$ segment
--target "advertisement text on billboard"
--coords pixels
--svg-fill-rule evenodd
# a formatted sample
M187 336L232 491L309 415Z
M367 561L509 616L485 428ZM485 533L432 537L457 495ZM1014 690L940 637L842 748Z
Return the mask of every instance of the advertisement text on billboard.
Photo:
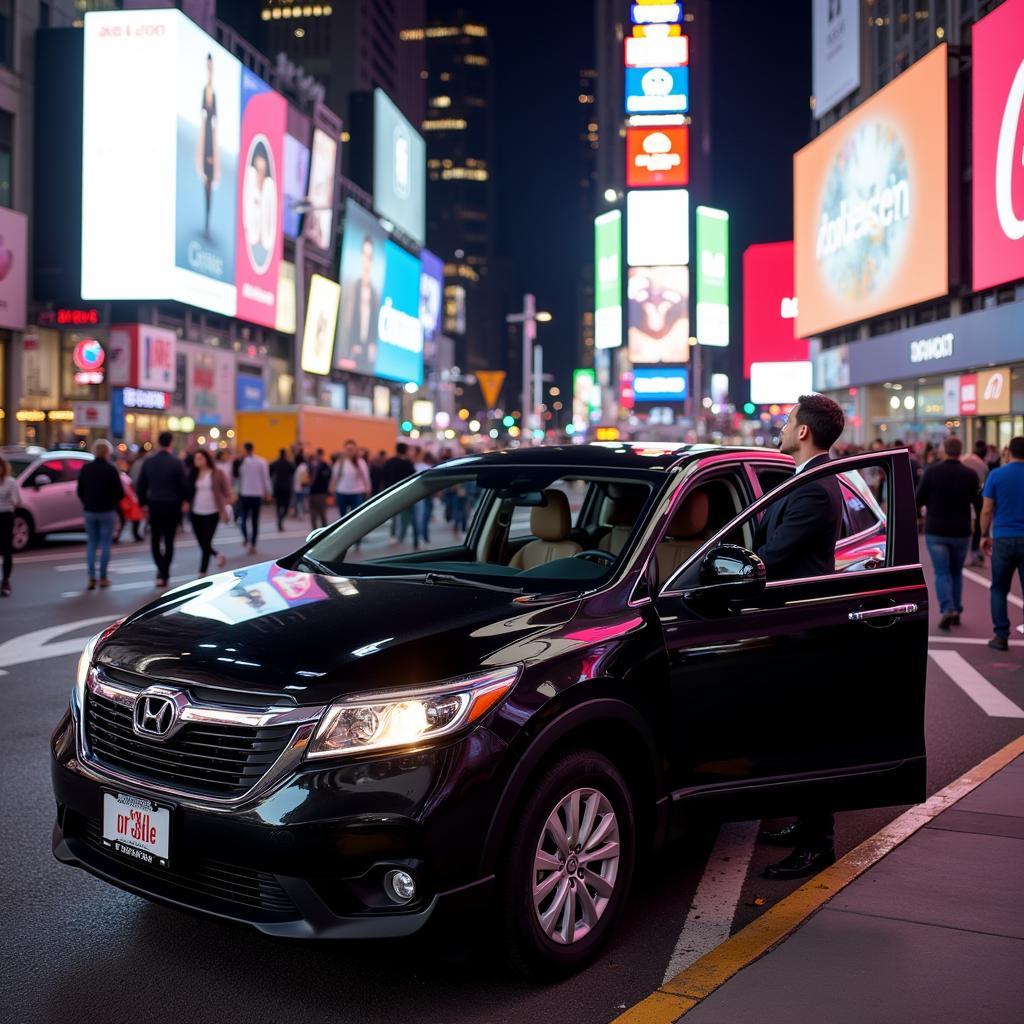
M625 109L628 114L664 114L685 112L689 106L689 73L687 66L672 68L659 67L647 68L625 68Z
M750 365L755 362L783 362L789 360L803 361L808 359L808 341L797 338L795 331L796 303L794 284L794 247L791 241L751 245L744 251L742 265L743 315L743 348L744 376L750 378Z
M646 126L627 128L627 187L645 187L684 186L689 183L689 126Z
M688 372L685 366L638 367L633 368L633 382L634 400L636 404L680 404L686 401L688 391Z

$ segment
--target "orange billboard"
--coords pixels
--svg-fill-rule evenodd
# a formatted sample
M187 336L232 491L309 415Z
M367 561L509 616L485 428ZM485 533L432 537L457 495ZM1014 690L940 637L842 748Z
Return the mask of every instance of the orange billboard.
M943 295L948 292L948 193L947 46L943 43L794 156L794 230L798 336L805 337Z

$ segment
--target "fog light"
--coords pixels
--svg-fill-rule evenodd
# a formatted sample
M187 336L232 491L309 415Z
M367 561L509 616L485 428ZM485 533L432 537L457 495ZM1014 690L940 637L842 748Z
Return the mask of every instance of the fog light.
M416 896L416 882L412 875L402 870L390 870L385 877L384 885L385 891L389 899L396 903L403 904L410 902Z

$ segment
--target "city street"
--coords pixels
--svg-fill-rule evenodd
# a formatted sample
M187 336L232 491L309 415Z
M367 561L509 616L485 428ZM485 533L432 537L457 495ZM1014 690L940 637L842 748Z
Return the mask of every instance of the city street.
M757 823L741 823L690 836L641 868L620 932L596 964L568 981L545 988L512 979L489 938L496 929L485 919L467 919L457 941L424 939L371 945L275 941L246 928L158 907L54 861L49 850L54 811L49 778L48 738L68 700L77 656L86 637L152 597L153 576L146 544L124 544L115 549L110 590L85 593L82 541L75 537L47 541L15 561L14 596L0 604L0 745L5 753L2 858L4 1019L21 1023L64 1019L73 1006L76 1021L105 1022L143 1018L155 1024L180 1020L381 1022L408 1021L606 1023L787 895L799 884L765 881L759 874L779 853L752 845ZM964 624L949 635L939 634L933 605L926 722L930 795L1022 733L1024 726L1024 638L1017 631L1007 654L985 647L990 631L985 568L973 568L966 573ZM901 812L903 807L839 815L836 846L840 856ZM305 533L304 525L289 519L284 535L266 529L259 554L272 559L295 547ZM191 579L197 557L194 542L187 535L179 542L172 583ZM221 528L229 569L248 563L234 527ZM1022 621L1022 597L1016 589L1011 609L1014 625ZM863 671L878 671L869 646L863 652Z

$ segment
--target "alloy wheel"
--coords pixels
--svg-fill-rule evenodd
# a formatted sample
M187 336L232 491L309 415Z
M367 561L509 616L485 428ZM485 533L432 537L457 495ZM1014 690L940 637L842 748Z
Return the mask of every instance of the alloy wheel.
M590 933L605 912L614 891L619 869L620 851L619 823L611 803L603 793L593 788L579 788L573 790L559 801L547 818L536 847L533 869L533 903L540 927L549 939L563 945L573 945Z

